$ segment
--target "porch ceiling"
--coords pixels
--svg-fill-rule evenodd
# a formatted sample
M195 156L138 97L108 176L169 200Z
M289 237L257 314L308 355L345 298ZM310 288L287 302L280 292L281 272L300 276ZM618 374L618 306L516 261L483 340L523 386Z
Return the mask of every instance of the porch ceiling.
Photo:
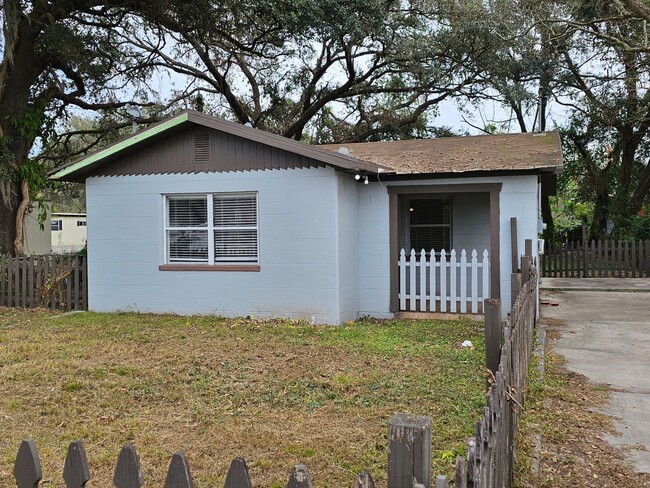
M389 167L394 171L401 174L455 173L483 171L518 170L526 171L535 170L556 170L562 166L562 156L559 132L547 132L543 133L532 133L474 136L364 143L335 144L321 146L334 152L342 147L347 148L353 157Z

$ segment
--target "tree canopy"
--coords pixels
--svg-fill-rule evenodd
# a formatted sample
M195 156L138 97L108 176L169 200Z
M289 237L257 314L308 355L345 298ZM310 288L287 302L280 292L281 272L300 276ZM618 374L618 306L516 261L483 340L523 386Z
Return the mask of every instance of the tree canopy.
M144 106L143 124L187 105L288 137L315 143L379 140L437 136L450 132L430 124L442 101L453 101L468 115L489 103L499 105L504 116L474 126L484 132L545 130L555 124L562 129L566 159L565 187L591 209L592 235L601 234L609 218L621 229L630 229L647 206L650 189L649 150L650 108L647 22L650 18L650 4L640 0L595 1L591 0L297 0L211 0L146 2L131 0L69 0L57 2L1 0L0 142L0 252L21 252L22 218L35 194L45 185L44 168L103 145L131 123L122 111L127 103ZM163 96L153 81L158 77L174 79L175 89ZM70 124L71 116L91 117L91 124ZM550 221L550 210L546 204L544 218Z

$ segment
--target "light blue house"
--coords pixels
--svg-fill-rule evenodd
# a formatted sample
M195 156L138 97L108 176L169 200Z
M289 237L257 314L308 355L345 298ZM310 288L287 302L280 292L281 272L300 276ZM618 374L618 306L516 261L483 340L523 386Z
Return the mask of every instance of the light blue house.
M507 135L355 144L316 147L187 110L85 158L51 172L51 179L86 183L87 203L89 309L97 311L136 311L239 316L303 318L316 323L339 324L363 316L390 317L399 312L440 313L481 313L483 297L500 297L505 305L510 303L510 276L513 265L512 218L516 218L515 244L521 255L526 238L531 240L536 255L542 200L552 193L555 175L562 166L558 133Z

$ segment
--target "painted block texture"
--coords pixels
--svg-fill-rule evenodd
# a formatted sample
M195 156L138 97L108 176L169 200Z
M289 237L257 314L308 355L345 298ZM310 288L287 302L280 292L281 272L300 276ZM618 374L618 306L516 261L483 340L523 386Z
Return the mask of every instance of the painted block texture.
M331 168L312 168L245 172L99 177L89 178L87 182L87 202L89 245L89 307L96 311L115 311L172 312L182 314L213 314L227 316L286 317L302 318L315 323L338 323L356 318L357 272L349 270L356 238L356 187L344 189L339 199L339 176ZM178 271L159 271L158 266L165 263L164 232L164 194L183 193L236 192L258 191L260 272Z

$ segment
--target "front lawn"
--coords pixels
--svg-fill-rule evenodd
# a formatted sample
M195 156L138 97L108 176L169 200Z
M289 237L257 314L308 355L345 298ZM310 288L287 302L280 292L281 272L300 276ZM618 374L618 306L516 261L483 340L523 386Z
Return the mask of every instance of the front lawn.
M55 486L62 486L62 466L68 442L81 437L85 442L94 486L111 486L112 473L121 444L131 442L138 448L147 486L162 486L171 454L178 450L186 452L197 487L222 486L229 463L236 455L246 458L255 487L283 487L294 463L307 463L316 487L350 486L356 473L368 469L380 486L385 486L388 420L398 410L433 417L433 473L452 475L455 455L463 452L484 404L484 356L482 324L474 322L416 321L360 322L340 327L311 326L292 322L161 315L84 313L62 316L49 312L0 309L0 428L1 436L0 486L10 486L15 455L22 438L33 437L40 451L44 477ZM475 350L459 347L466 338L474 342Z

